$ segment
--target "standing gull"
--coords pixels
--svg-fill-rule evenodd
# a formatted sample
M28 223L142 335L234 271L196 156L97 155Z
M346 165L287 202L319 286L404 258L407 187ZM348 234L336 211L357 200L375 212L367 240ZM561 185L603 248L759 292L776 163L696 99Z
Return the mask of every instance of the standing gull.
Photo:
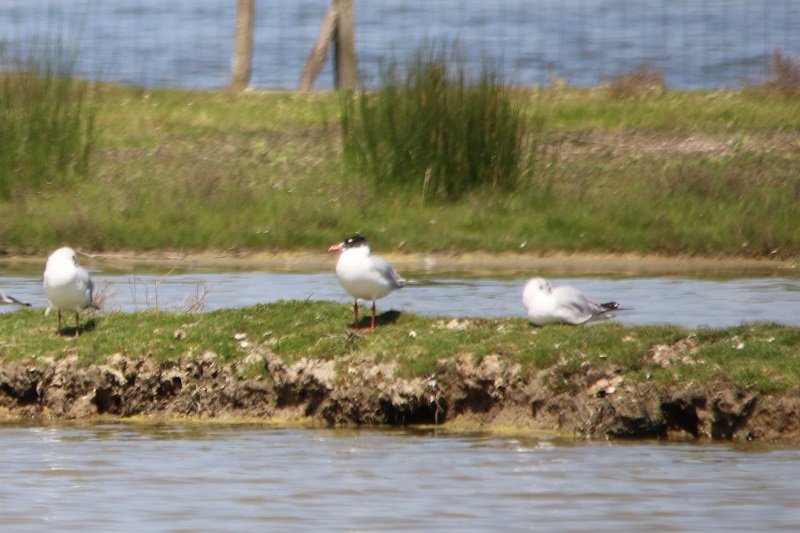
M24 306L31 306L31 304L23 302L13 297L8 295L2 290L0 290L0 304L14 304Z
M75 251L69 247L62 247L52 253L47 260L44 276L43 285L49 304L46 314L53 308L57 308L58 316L58 326L57 333L61 333L61 310L75 312L75 336L79 336L79 313L87 307L92 306L93 294L93 283L87 270L78 265Z
M558 323L581 324L597 317L610 317L606 313L620 308L616 302L611 302L599 304L587 298L577 289L568 285L560 286L553 288L547 280L537 277L529 280L524 288L522 300L526 308L529 320L534 324L539 326L551 323Z
M339 243L329 247L328 252L340 251L340 255L336 267L336 274L340 283L351 296L355 297L353 306L355 319L354 328L359 329L358 300L372 300L372 310L370 326L370 331L375 329L376 308L375 301L404 286L406 281L397 274L388 262L382 257L370 255L370 248L366 240L363 236L356 234Z

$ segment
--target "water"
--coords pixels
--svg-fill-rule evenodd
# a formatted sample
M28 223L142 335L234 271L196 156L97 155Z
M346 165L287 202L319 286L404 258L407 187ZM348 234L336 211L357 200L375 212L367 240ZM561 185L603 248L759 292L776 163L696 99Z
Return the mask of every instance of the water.
M4 531L422 531L512 531L773 530L796 531L800 518L796 497L800 492L800 480L796 474L800 449L719 444L588 443L542 436L459 435L433 431L308 430L214 424L150 425L111 424L70 427L0 427L0 520Z
M736 277L715 279L673 276L604 278L575 276L549 278L554 285L572 284L597 301L617 301L627 310L616 315L617 320L626 324L675 324L687 327L724 327L759 321L769 321L800 326L800 280L786 277ZM136 274L107 271L93 272L94 284L109 296L103 309L114 311L133 311L156 307L168 310L183 309L203 293L205 310L238 307L287 299L350 302L350 298L341 287L332 270L327 272L265 272L257 271L160 273L144 272ZM393 309L421 314L460 317L525 316L520 295L526 280L525 276L477 277L459 277L403 272L417 282L378 301L378 312ZM8 293L37 307L46 307L47 303L41 285L41 273L4 273L0 269L0 286ZM0 306L0 312L14 311L13 306Z
M542 85L554 74L574 85L590 85L646 62L664 71L668 86L682 88L741 86L743 79L763 79L768 59L777 47L792 55L800 52L800 2L793 0L585 0L567 3L560 0L403 0L355 0L356 50L363 79L375 80L383 62L393 57L404 57L424 42L458 42L470 65L477 70L485 60L504 69L507 79L516 83ZM200 88L225 86L229 79L235 8L234 0L129 0L125 2L59 0L3 0L0 4L0 39L12 51L25 50L37 42L51 42L57 34L65 44L78 50L76 69L85 76L145 85L175 85ZM258 1L252 83L259 87L296 88L305 58L317 36L322 16L330 0L293 0L289 2ZM331 87L330 60L316 86Z

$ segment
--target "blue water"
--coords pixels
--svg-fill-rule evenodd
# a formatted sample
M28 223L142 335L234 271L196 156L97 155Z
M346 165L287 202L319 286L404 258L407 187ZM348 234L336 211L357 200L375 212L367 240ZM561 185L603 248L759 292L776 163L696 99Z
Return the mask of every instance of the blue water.
M626 324L675 324L687 327L725 327L760 321L769 321L791 325L800 325L800 279L780 277L735 277L716 279L673 276L643 276L610 278L578 276L549 278L554 285L571 284L596 301L618 301L627 311L617 313L615 319ZM157 273L152 272L124 273L113 271L93 271L96 287L107 296L102 308L111 311L134 311L157 307L166 310L185 309L201 295L204 310L239 307L282 300L330 300L346 303L352 300L340 285L332 270L325 272L268 272L256 271ZM520 297L527 277L511 276L456 277L443 275L403 272L417 281L377 302L379 312L391 309L429 315L453 317L482 317L526 316ZM9 294L43 309L47 304L41 284L41 273L7 273L0 269L0 286ZM0 306L0 312L13 312L14 306Z
M532 435L519 436L463 435L432 431L396 431L312 430L188 423L179 425L105 424L92 426L0 427L0 520L4 531L590 531L795 531L800 521L797 499L800 489L797 473L800 449L720 444L590 443Z
M394 57L402 58L424 42L458 42L471 66L477 70L484 61L502 67L508 80L522 84L545 85L553 74L573 85L590 85L646 62L663 71L669 87L684 88L741 86L743 79L763 79L769 57L777 47L789 54L800 54L800 2L793 0L495 0L355 0L356 46L362 80L375 80L381 64ZM52 42L54 35L77 50L77 71L86 76L149 86L174 85L195 88L221 87L228 82L232 50L235 0L130 0L126 1L74 0L3 0L0 4L0 40L10 52L24 51L35 43ZM287 2L258 0L252 84L257 87L295 88L306 56L315 40L328 0L294 0ZM316 86L324 89L333 85L329 61Z

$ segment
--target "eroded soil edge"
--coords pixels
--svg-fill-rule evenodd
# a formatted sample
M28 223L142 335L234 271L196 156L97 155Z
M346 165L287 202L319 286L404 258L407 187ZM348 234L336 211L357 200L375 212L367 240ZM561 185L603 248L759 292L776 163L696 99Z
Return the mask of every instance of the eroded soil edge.
M467 353L441 363L430 377L406 378L398 375L395 363L385 363L303 359L287 366L267 346L251 345L248 357L234 363L220 364L212 352L191 358L160 363L151 358L113 355L102 365L81 366L75 357L4 363L0 368L0 420L86 420L102 415L125 417L257 418L267 420L305 420L328 425L466 424L489 427L499 424L534 430L552 430L582 438L642 438L740 440L800 443L800 395L769 396L747 391L729 383L694 383L670 386L626 379L622 368L587 363L567 374L554 367L531 374L492 355L477 360Z

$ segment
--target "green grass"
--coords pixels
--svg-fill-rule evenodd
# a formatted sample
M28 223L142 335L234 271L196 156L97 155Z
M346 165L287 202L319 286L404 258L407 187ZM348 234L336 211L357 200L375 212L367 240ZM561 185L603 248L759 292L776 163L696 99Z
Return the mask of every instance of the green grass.
M747 90L668 92L658 98L617 100L604 89L521 89L516 96L530 101L532 127L542 126L542 154L534 171L521 175L514 192L478 188L449 203L426 203L420 193L395 192L377 194L344 165L339 127L340 99L333 93L256 92L240 94L94 85L99 100L89 176L66 187L48 187L45 192L26 191L12 200L0 198L0 246L9 251L42 253L65 243L86 250L220 249L271 250L321 250L344 235L362 231L378 251L528 251L623 252L770 257L800 256L800 234L794 230L800 189L800 145L797 140L800 99L771 97Z
M60 46L46 47L25 58L0 57L0 101L0 122L2 126L0 137L0 198L11 202L34 194L45 194L47 188L63 192L69 187L89 178L91 156L96 139L95 122L97 110L97 101L89 83L72 78L73 61Z
M439 363L467 353L477 359L492 354L499 355L506 364L519 364L529 371L553 367L552 387L557 389L568 383L568 377L583 365L598 367L609 365L619 368L627 380L646 380L674 384L717 380L728 381L762 393L782 393L800 386L800 328L764 323L723 329L689 330L675 326L626 326L609 322L585 327L563 326L533 327L523 318L459 319L454 326L448 317L425 317L407 313L384 314L376 332L347 330L351 316L350 305L327 302L284 301L271 304L201 313L146 311L134 313L102 313L88 318L94 326L77 338L56 336L54 316L46 317L40 309L0 314L0 362L76 356L81 364L102 363L113 353L132 357L147 356L159 361L198 357L211 351L221 363L242 360L249 352L234 335L245 334L247 342L266 346L289 364L302 357L337 361L338 367L347 368L349 362L398 361L400 376L429 376ZM653 362L653 346L667 346L677 354L665 369Z
M401 64L393 63L384 69L377 89L342 94L341 120L345 159L354 171L366 177L365 184L380 192L390 190L416 196L424 201L451 202L474 190L512 191L517 187L523 173L531 170L528 142L532 136L525 118L525 101L517 96L488 65L474 78L468 74L461 54L441 48L433 51L419 50Z

